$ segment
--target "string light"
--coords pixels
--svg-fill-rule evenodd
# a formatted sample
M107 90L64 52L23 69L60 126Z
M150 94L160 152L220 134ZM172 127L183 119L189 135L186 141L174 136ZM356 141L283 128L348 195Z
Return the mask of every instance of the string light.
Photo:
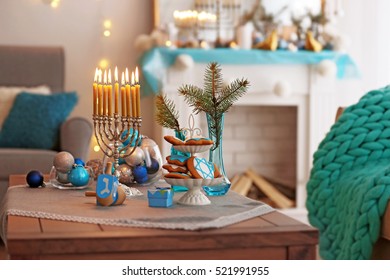
M99 67L104 69L107 68L108 68L109 62L107 59L104 58L100 60L99 63Z
M103 21L103 28L104 26L103 33L104 37L109 37L111 34L111 30L112 24L111 20L107 19Z
M60 0L53 0L50 2L50 6L53 8L57 8L59 5Z

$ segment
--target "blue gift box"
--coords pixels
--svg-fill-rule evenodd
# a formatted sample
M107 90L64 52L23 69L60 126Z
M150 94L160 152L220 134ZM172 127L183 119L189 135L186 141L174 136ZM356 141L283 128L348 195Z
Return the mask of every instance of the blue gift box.
M149 207L168 207L172 206L173 202L173 197L174 193L172 189L168 187L160 188L162 187L157 187L152 189L148 189L148 197Z

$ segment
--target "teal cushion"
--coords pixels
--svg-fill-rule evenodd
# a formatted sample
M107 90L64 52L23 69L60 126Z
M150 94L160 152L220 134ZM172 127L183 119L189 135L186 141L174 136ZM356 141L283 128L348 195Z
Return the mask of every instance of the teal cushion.
M55 149L59 147L59 134L60 126L66 119L77 103L78 99L76 92L64 93L59 93L48 95L31 94L26 92L22 92L16 98L13 106L8 116L4 122L2 130L0 134L0 147L19 148L50 149Z

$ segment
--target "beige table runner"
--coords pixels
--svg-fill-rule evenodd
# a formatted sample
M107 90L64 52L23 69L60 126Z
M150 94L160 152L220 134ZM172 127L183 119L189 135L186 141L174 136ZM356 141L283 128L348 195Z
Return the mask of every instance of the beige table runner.
M230 191L225 196L208 197L212 204L204 206L191 206L181 205L176 203L184 193L175 193L173 206L169 208L156 208L148 207L147 192L147 187L138 187L144 195L126 199L123 205L108 207L97 206L95 197L84 197L84 190L61 190L51 187L35 189L24 186L15 186L9 188L0 212L0 217L2 225L0 234L5 241L7 215L14 215L70 221L122 226L144 227L172 229L195 230L210 228L219 228L274 211L273 208L261 202L253 200Z

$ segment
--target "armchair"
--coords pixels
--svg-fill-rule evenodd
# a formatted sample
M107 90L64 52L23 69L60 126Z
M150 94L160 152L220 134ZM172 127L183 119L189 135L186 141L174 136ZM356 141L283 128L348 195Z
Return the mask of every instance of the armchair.
M64 68L65 63L64 50L60 47L31 47L9 46L0 46L0 86L18 86L29 87L43 85L49 86L52 92L59 92L64 90ZM62 124L59 130L59 137L60 141L59 146L56 150L29 149L23 148L0 148L0 201L1 201L8 187L8 176L11 174L23 174L33 169L48 173L52 165L53 159L57 152L63 150L70 152L76 157L87 159L89 149L89 145L92 134L92 124L86 119L79 117L75 117L67 120Z

